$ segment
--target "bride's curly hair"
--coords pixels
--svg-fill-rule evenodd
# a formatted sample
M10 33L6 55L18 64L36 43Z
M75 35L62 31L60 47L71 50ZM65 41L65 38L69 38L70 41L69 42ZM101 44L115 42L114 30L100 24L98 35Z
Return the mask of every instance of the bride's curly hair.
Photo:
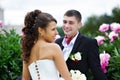
M28 12L25 17L24 22L24 28L22 30L23 33L21 41L21 48L23 52L22 56L21 54L22 59L26 62L28 62L30 56L31 50L34 45L34 44L38 39L38 35L39 35L38 31L38 27L41 27L42 29L46 29L46 28L51 21L55 21L57 23L56 19L51 15L48 13L41 12L40 10L33 10L35 11Z

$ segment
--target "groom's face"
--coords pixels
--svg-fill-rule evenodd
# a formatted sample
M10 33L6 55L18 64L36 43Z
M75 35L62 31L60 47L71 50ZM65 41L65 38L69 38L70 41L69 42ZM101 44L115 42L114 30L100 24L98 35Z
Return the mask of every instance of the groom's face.
M76 34L80 27L80 23L82 22L78 22L75 16L64 16L63 20L63 24L62 27L64 32L67 37L71 37Z

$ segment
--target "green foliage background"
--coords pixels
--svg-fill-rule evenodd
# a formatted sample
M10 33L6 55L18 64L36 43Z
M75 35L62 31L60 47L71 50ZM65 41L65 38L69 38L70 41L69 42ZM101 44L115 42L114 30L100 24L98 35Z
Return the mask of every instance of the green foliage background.
M21 75L22 67L22 61L20 57L21 53L20 46L20 36L16 33L14 29L10 30L10 32L8 32L4 30L2 30L4 31L0 33L0 80L14 80L19 76ZM2 34L3 33L5 34Z

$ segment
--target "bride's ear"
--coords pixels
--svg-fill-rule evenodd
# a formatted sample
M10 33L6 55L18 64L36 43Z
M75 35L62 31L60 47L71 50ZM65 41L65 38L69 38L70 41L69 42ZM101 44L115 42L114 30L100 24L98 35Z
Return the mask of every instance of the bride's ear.
M38 30L39 36L43 37L45 34L45 30L39 27L38 26Z
M43 32L42 28L38 27L38 32L40 36Z
M42 34L43 33L43 29L39 27L38 28L38 33Z

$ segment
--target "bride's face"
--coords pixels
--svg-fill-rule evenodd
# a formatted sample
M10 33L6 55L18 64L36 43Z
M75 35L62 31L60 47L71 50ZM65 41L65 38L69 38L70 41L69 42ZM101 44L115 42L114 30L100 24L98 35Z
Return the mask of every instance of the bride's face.
M58 36L58 32L56 28L56 22L52 21L51 21L47 27L46 29L42 29L42 33L40 34L42 34L42 38L47 42L53 42L55 40L56 36L57 34Z

